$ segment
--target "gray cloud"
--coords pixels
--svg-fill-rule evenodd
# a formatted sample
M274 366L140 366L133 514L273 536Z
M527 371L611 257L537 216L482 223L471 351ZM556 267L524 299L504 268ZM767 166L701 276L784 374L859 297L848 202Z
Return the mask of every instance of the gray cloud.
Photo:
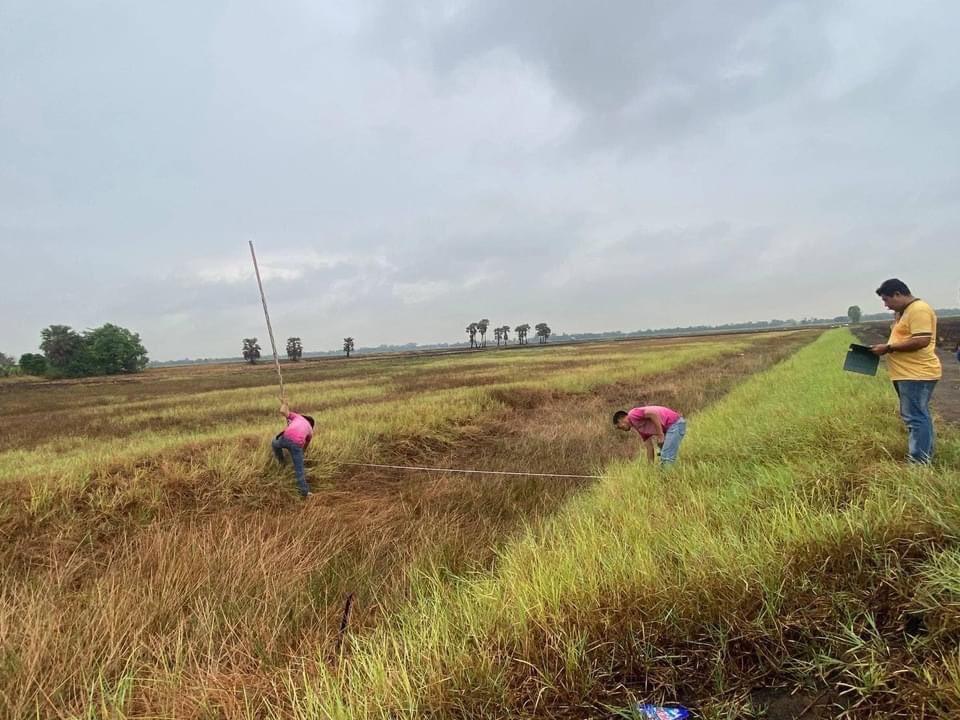
M508 323L548 321L556 328L573 331L838 313L854 302L874 309L873 287L886 276L901 275L937 305L956 304L960 220L957 118L960 10L945 1L912 4L763 2L507 2L292 4L268 7L248 2L177 3L143 6L116 1L55 7L0 0L0 223L1 351L17 353L35 349L41 327L59 321L83 328L111 321L139 330L155 358L236 354L239 337L265 334L245 241L257 242L278 334L303 336L308 350L332 348L348 333L362 344L460 339L464 324L481 316Z
M414 10L401 22L396 9L387 15L377 39L391 48L392 31L398 26L417 36L428 52L434 70L445 75L497 52L509 52L544 74L556 91L574 105L581 114L580 134L598 143L648 147L676 135L689 133L732 114L741 114L801 91L828 68L833 55L823 27L826 4L752 0L732 2L711 8L690 0L668 3L603 2L590 4L541 0L519 4L500 0L469 4L443 21Z

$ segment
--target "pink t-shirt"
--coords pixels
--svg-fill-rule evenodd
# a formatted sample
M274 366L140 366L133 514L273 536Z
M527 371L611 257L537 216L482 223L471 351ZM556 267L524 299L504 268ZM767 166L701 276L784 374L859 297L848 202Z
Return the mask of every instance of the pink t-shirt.
M664 432L682 417L677 411L661 406L645 406L634 408L629 411L627 415L630 424L641 436L645 440L657 434L655 425L646 415L652 412L658 413Z
M288 424L282 435L293 442L303 447L309 440L312 437L313 429L308 421L302 416L292 412L287 415Z

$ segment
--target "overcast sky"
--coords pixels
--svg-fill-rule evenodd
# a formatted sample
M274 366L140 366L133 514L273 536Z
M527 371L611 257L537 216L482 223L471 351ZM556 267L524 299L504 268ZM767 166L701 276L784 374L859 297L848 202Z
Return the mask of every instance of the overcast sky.
M0 0L0 350L13 354L36 350L41 328L57 322L82 329L112 321L140 332L152 359L237 355L245 335L268 342L246 241L256 242L278 342L297 334L308 351L336 348L348 334L360 345L463 340L465 324L485 316L495 324L548 322L554 330L572 332L842 314L850 304L881 311L873 290L885 278L898 275L935 306L957 306L960 263L960 5L954 2L599 1L323 2Z

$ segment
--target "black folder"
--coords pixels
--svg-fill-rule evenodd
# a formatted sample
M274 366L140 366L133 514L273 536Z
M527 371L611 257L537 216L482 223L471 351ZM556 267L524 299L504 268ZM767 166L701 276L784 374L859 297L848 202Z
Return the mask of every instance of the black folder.
M858 373L868 375L876 375L879 364L879 357L873 353L869 346L855 344L851 344L847 353L843 367L845 371Z

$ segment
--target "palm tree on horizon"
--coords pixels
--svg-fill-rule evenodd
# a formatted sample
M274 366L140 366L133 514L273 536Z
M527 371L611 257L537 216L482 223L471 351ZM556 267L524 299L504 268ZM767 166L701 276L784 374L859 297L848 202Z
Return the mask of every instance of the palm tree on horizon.
M481 344L484 348L486 346L485 339L485 335L490 323L489 319L482 319L477 323L477 327L481 337Z
M243 350L242 354L244 359L252 364L255 364L257 359L259 359L261 355L261 347L259 346L257 338L243 338Z
M289 359L295 362L301 359L303 352L302 343L300 337L290 337L287 342L286 351Z
M546 323L541 322L536 325L536 335L538 336L540 344L545 344L550 336L552 331Z

